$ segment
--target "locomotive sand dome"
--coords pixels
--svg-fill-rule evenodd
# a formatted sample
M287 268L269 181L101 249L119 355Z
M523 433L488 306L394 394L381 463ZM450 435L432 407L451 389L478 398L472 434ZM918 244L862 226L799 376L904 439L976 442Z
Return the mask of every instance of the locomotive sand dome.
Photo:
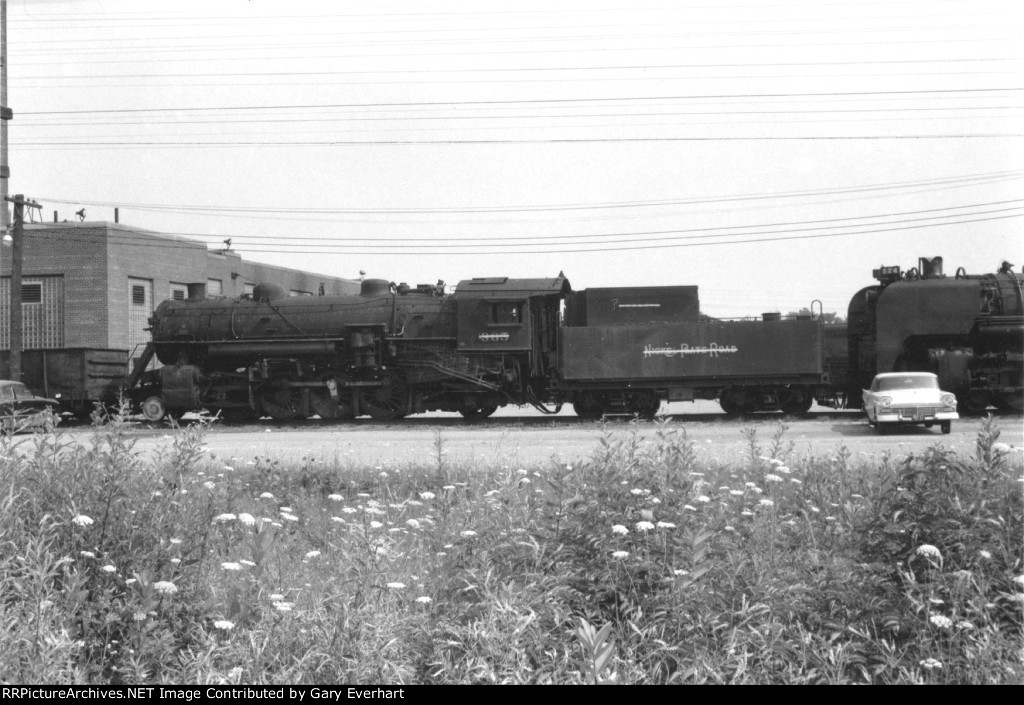
M533 403L533 389L545 389L556 332L560 302L570 285L562 276L544 280L477 279L460 282L454 294L444 295L444 284L411 286L375 279L365 280L358 296L291 297L269 287L258 287L251 298L196 298L164 301L150 319L153 340L128 383L143 382L136 393L146 418L157 421L169 411L216 410L226 416L265 414L277 419L354 417L365 414L384 421L427 410L457 411L471 417L487 416L500 405ZM165 366L149 373L140 372L154 356Z

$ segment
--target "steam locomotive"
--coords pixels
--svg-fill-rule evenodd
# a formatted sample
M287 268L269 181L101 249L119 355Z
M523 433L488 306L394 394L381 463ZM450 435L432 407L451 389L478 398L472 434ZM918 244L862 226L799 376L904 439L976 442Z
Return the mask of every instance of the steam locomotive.
M860 393L877 371L932 370L966 409L981 409L990 404L1021 410L1024 357L1024 276L1004 270L994 274L944 276L941 258L921 259L917 268L882 267L874 272L878 284L860 290L849 303L848 326L827 326L814 314L789 318L766 313L761 320L719 321L701 314L697 286L607 288L573 291L563 273L551 279L476 278L460 282L450 295L442 284L410 286L376 279L365 280L356 296L292 297L274 286L259 286L251 296L236 299L208 297L163 301L150 319L152 339L129 377L128 386L146 418L155 421L168 414L205 409L229 418L264 415L277 419L370 417L383 421L432 410L457 412L468 418L484 418L504 405L531 405L548 414L569 403L581 418L594 419L611 413L652 418L662 402L716 398L727 413L767 411L806 412L814 401L832 407L860 407ZM164 366L145 371L154 357Z

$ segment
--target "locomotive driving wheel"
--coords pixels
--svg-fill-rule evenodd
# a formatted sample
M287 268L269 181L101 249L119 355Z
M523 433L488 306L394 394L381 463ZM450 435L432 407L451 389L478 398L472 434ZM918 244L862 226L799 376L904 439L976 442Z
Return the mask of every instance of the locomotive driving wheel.
M373 419L381 421L390 421L404 417L408 410L409 396L408 388L404 381L396 374L391 373L384 377L380 386L361 389L361 406Z
M310 393L310 411L324 419L332 419L353 418L355 409L352 387L344 386L348 378L341 375L333 375L323 379L324 387L312 389Z
M496 412L497 408L496 406L488 406L484 407L467 407L459 410L459 414L468 420L481 420L489 417Z
M260 404L264 413L276 420L294 420L302 417L302 389L298 387L292 387L286 381L263 387L260 394Z

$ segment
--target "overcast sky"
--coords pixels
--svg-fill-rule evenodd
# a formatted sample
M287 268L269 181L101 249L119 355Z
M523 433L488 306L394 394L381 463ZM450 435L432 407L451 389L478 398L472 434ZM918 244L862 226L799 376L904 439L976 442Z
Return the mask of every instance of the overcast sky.
M563 270L574 287L697 284L706 314L732 316L796 310L816 299L843 315L850 298L882 263L914 267L919 256L943 255L948 272L993 272L1004 258L1022 267L1022 33L1018 2L944 0L867 2L716 0L625 2L416 2L7 0L11 190L42 202L42 219L68 218L85 206L88 220L111 220L116 205L123 224L220 243L227 237L244 258L346 277L370 276L414 284L483 276L550 277Z

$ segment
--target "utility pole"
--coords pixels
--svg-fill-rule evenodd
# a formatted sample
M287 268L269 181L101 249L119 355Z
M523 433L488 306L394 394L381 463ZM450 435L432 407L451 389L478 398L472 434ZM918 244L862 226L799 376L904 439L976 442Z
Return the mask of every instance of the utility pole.
M25 199L23 195L17 195L12 198L7 197L2 208L7 209L6 201L14 203L14 214L12 234L12 264L10 288L10 379L21 382L21 355L23 348L22 275L24 228L24 210L26 206L33 208L41 208L40 204Z
M5 228L9 226L9 216L7 204L9 189L9 181L10 173L8 157L8 123L13 117L13 112L7 105L8 96L7 55L7 0L0 0L0 200L2 206L0 216L0 228Z

